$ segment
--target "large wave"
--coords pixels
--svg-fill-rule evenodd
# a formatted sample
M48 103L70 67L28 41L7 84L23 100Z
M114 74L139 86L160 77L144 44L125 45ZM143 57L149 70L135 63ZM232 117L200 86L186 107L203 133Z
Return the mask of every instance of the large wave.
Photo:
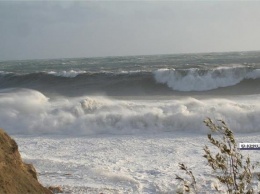
M67 134L71 135L108 134L133 134L154 133L178 131L186 131L196 133L207 131L202 122L207 117L211 117L217 119L224 119L231 127L234 131L247 133L260 130L259 116L260 114L259 95L249 96L232 100L222 99L216 99L200 100L193 98L186 98L171 100L162 100L158 101L154 100L139 101L129 100L117 100L104 97L91 96L85 96L74 98L62 98L50 99L38 91L25 89L13 89L9 90L1 90L0 95L0 127L12 134Z
M166 85L174 90L181 91L205 91L214 89L222 87L226 87L235 85L246 79L255 79L260 78L260 69L251 70L244 68L233 68L225 67L223 68L218 68L207 70L202 70L195 68L185 70L165 69L160 69L154 72L155 79L159 83L168 84Z
M17 74L10 72L0 72L0 88L6 88L15 87L35 89L44 92L54 92L66 95L75 94L75 96L84 94L103 93L107 95L153 95L176 94L176 92L200 92L203 96L203 92L212 91L210 90L218 89L217 93L223 94L225 93L229 94L229 90L222 91L222 89L233 86L238 86L232 90L232 94L238 94L242 91L248 90L247 94L259 94L260 69L256 69L244 67L217 67L219 68L203 69L194 68L184 69L160 69L153 71L145 71L141 70L129 71L118 71L114 72L110 71L98 72L89 72L82 70L58 71L42 72L23 74Z

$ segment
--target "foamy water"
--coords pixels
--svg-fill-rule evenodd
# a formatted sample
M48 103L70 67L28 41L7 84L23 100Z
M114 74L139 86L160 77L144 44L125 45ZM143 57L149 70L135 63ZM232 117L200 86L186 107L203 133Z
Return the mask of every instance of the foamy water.
M168 84L166 85L174 90L181 91L205 91L223 87L226 87L235 85L246 79L255 79L260 78L260 73L259 69L253 70L250 71L244 68L240 67L239 68L235 67L225 67L223 68L219 68L213 69L209 71L204 71L204 72L199 69L195 69L193 68L188 70L178 71L174 69L160 69L154 72L156 81L159 83Z
M135 134L186 131L194 133L206 132L202 122L207 117L226 120L233 129L237 132L247 133L250 132L255 132L260 130L259 126L260 104L259 105L260 96L256 95L235 97L229 99L223 98L216 98L198 99L190 97L186 97L169 100L121 100L99 96L85 96L74 98L65 97L56 99L50 99L38 91L25 89L14 89L10 90L3 90L0 94L0 108L5 111L0 112L0 122L3 128L7 128L10 134L66 134L70 135L93 134Z
M62 187L65 192L74 194L99 193L176 193L181 186L175 179L175 173L182 174L178 167L178 162L183 162L191 168L198 180L198 189L206 193L214 193L213 185L218 183L211 175L211 171L203 157L203 145L208 144L206 135L209 131L202 122L207 117L225 120L238 137L238 142L258 142L260 138L259 131L259 118L260 112L259 95L233 97L227 98L213 98L199 99L188 97L169 100L121 100L98 96L84 96L76 98L68 98L50 99L39 92L32 90L8 90L1 94L0 107L6 111L0 113L0 122L17 141L23 158L26 162L34 164L39 174L39 179L43 185L48 186L53 185ZM245 155L249 154L253 162L260 161L260 153L256 151L244 151ZM254 189L258 187L258 182L253 182Z
M212 170L206 165L206 161L203 157L203 145L209 145L207 140L206 135L202 135L187 133L160 133L162 134L144 135L114 135L70 137L62 136L14 136L19 145L22 156L25 161L34 164L39 174L39 178L40 182L47 186L51 185L60 186L68 193L79 194L94 193L106 193L110 194L135 193L145 194L162 193L176 193L181 186L175 178L177 174L183 177L186 177L184 173L179 170L178 163L183 162L192 170L197 181L197 187L200 193L217 193L214 188L214 184L219 184L212 176ZM238 142L259 142L260 134L236 135ZM251 156L251 162L255 163L260 160L260 155L259 151L243 151L242 154ZM258 183L254 181L253 186L255 190L260 187ZM220 193L224 193L225 188L219 187L224 190ZM259 171L258 166L255 171Z

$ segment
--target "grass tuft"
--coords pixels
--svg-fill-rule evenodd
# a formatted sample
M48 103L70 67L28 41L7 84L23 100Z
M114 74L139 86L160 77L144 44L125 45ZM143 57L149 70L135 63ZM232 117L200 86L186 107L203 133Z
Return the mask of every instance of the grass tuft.
M249 156L245 157L241 154L239 149L237 147L237 143L235 139L234 135L231 129L227 126L225 122L221 120L214 122L209 118L204 120L205 125L210 129L213 134L217 135L217 137L213 136L212 134L208 134L208 139L212 146L216 148L217 151L212 151L208 146L204 146L203 150L205 154L202 156L207 160L207 164L212 168L213 172L213 176L217 179L221 186L225 188L225 193L232 194L249 194L258 193L252 187L252 182L255 177L260 182L260 174L256 174L256 176L253 176L252 172L256 165L259 164L252 165ZM188 175L189 179L187 180L183 178L176 174L176 179L180 181L183 186L183 190L177 193L198 193L196 185L196 181L194 176L191 170L189 170L187 166L180 162L179 166L180 170L184 171ZM217 185L214 185L214 189L218 192L222 193Z

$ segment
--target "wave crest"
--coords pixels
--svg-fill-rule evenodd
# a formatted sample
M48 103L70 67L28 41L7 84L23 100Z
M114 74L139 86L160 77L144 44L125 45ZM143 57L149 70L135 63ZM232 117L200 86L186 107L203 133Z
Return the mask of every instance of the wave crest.
M154 72L155 80L159 83L165 84L174 90L181 91L205 91L214 89L222 87L226 87L235 85L239 83L245 79L255 79L260 78L260 69L251 70L244 68L230 68L226 67L224 68L218 68L210 70L200 70L196 68L189 69L185 70L165 69L160 69Z
M207 131L202 121L207 117L223 119L229 124L232 129L239 132L253 132L259 130L259 121L258 116L260 112L259 95L236 100L216 99L200 100L193 98L183 98L178 100L144 101L132 101L109 99L104 97L92 96L86 96L74 98L61 98L50 100L41 93L34 90L24 90L18 91L0 92L0 109L5 111L0 111L0 122L2 127L12 134L67 134L71 135L108 134L131 134L156 133L176 131L186 131L198 133Z
M48 74L60 77L68 77L73 78L79 75L79 74L83 74L87 72L85 71L78 70L80 71L73 70L69 70L71 71L62 71L58 72L54 71L51 71L46 74Z

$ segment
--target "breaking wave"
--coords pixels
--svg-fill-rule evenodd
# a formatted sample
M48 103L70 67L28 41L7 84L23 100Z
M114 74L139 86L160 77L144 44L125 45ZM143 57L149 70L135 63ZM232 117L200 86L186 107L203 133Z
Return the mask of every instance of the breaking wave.
M159 83L165 84L174 90L181 91L205 91L223 87L233 86L237 84L246 79L255 79L260 78L260 69L250 70L243 68L218 68L210 70L202 70L194 68L186 70L164 69L160 69L154 72L155 79Z
M107 72L87 72L83 70L79 71L74 70L66 71L59 71L41 72L26 74L17 74L10 72L0 72L0 88L8 88L15 87L36 89L42 91L42 87L46 91L57 91L55 92L66 91L70 93L74 93L76 89L83 92L80 94L101 93L105 93L108 95L116 95L114 94L124 95L149 94L171 94L175 92L196 92L210 91L216 89L221 93L221 89L227 87L236 86L236 92L242 91L243 88L250 88L249 94L256 94L260 91L257 90L260 80L260 69L256 69L244 67L218 67L220 68L204 69L191 68L187 69L159 69L152 72L139 70L133 71Z
M131 134L156 133L176 131L186 131L196 133L207 131L202 122L206 117L220 119L224 119L234 131L245 133L259 131L260 121L259 122L260 108L259 101L260 95L248 96L245 98L237 98L236 100L216 99L199 100L191 97L173 100L162 100L158 101L154 100L147 101L121 100L117 100L104 97L91 96L85 96L74 98L57 98L53 101L38 91L25 89L0 90L0 110L1 108L0 117L1 128L12 134L67 134L71 135L108 134Z

